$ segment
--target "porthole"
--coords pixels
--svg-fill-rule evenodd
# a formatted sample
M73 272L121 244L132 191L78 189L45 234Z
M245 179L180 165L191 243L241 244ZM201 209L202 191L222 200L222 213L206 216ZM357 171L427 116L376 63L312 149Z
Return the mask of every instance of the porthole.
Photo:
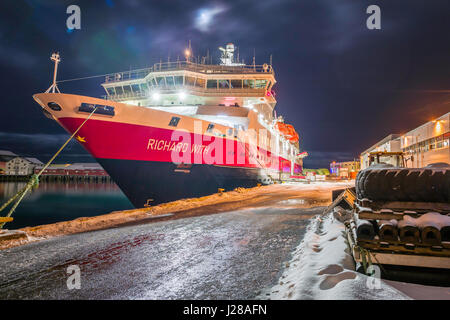
M59 104L58 104L54 102L49 102L48 105L49 108L55 111L59 111L62 110L62 109Z

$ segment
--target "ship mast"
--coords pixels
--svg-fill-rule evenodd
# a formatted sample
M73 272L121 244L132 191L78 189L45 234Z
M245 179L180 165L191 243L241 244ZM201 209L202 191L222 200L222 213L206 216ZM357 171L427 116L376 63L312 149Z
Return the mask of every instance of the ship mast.
M56 90L59 94L61 92L57 86L56 82L58 66L59 62L61 61L59 53L56 52L52 54L52 55L50 58L55 64L54 70L53 81L52 85L47 89L46 93L49 93L50 91L54 94Z

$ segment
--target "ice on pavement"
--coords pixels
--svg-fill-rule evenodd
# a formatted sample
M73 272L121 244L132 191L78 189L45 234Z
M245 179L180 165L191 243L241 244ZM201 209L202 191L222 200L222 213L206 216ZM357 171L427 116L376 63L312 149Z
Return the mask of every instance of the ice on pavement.
M265 299L350 299L409 299L409 297L383 281L377 282L375 278L369 277L355 271L354 262L349 252L344 234L345 226L329 214L325 216L318 216L309 224L304 238L292 255L292 259L288 262L278 284L263 291L258 298Z
M269 194L297 193L302 191L309 192L314 192L317 197L317 202L323 204L329 203L330 193L332 189L349 187L352 184L348 182L331 182L329 183L313 183L309 184L297 183L276 184L265 186L250 188L237 188L232 191L214 194L197 198L183 199L146 208L112 212L108 214L91 217L83 217L68 221L61 222L33 227L21 228L28 234L28 240L12 241L5 241L0 244L0 249L3 249L58 236L105 229L117 226L126 223L136 222L155 217L162 217L171 214L193 209L223 204L229 202L243 202L241 206L250 205L254 202L259 201L265 196ZM292 203L283 203L289 207ZM300 202L304 200L287 200ZM241 205L236 205L234 209Z

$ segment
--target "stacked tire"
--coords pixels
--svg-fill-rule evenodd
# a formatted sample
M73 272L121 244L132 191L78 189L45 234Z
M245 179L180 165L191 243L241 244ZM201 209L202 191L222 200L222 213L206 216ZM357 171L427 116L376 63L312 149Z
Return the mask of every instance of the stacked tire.
M360 171L357 176L355 184L357 197L360 199L366 198L375 201L397 201L420 202L437 202L450 203L450 165L442 163L441 164L431 165L424 168L397 168L387 165L376 165Z

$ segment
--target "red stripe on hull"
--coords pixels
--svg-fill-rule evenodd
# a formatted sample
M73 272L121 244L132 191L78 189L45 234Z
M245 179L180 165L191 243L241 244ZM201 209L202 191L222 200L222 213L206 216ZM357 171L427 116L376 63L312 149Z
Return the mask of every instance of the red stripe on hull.
M261 149L251 148L249 144L214 136L212 137L175 130L123 123L91 119L81 128L77 135L85 141L80 143L96 158L107 159L151 161L177 163L207 164L240 167L257 168L262 167L283 172L290 172L291 162L288 160ZM78 118L59 118L59 122L68 132L73 133L85 119ZM301 166L295 163L294 172L297 173L301 172Z

